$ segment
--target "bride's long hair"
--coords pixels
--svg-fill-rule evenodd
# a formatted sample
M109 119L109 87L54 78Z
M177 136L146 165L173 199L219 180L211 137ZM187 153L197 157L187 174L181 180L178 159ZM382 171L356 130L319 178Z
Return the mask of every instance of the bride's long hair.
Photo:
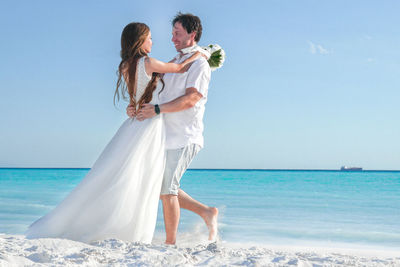
M160 79L164 86L164 82L160 77L160 73L153 73L151 79L147 85L145 91L137 103L136 102L134 94L137 76L136 72L138 60L142 57L147 56L147 53L141 47L149 34L150 30L146 24L142 23L131 23L126 25L121 36L121 53L120 51L121 61L118 68L118 78L114 98L114 106L115 104L115 99L120 100L120 93L125 101L127 100L126 93L128 93L130 105L140 108L145 103L149 103L152 99L152 95Z

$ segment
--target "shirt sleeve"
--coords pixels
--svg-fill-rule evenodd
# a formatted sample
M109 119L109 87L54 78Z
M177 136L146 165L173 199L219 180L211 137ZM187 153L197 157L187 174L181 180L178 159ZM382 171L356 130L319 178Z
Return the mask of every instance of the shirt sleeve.
M204 97L207 96L208 88L211 74L211 70L207 61L203 58L202 58L195 61L194 61L192 65L188 71L188 74L186 82L186 88L195 87Z

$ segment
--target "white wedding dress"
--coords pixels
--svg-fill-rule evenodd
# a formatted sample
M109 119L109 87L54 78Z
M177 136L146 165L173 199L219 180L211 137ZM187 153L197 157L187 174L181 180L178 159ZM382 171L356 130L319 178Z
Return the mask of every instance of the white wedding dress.
M89 243L93 241L111 238L115 238L127 241L137 241L147 243L151 243L155 228L161 187L165 162L165 135L162 116L159 115L141 122L130 118L125 121L105 148L88 173L83 179L56 208L30 225L26 233L27 238L53 237L69 239ZM139 100L151 78L145 73L144 58L141 58L138 63L138 81L136 99ZM159 85L153 94L152 104L158 103Z

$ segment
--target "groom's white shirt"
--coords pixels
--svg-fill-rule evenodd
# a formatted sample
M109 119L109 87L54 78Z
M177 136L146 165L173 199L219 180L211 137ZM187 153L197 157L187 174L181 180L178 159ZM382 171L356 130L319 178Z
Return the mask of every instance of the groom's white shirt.
M167 103L185 94L187 88L194 87L204 96L191 108L177 112L163 114L164 118L166 133L166 149L177 149L182 148L190 144L197 144L203 147L203 118L205 109L205 105L207 101L208 88L211 75L211 71L208 62L204 57L200 57L199 59L195 60L188 71L184 73L168 73L164 75L165 88L160 95L160 103ZM192 53L188 53L183 55L178 54L175 58L175 63L180 63L192 55ZM186 49L189 50L195 50L195 46L193 49ZM161 82L158 86L162 86Z

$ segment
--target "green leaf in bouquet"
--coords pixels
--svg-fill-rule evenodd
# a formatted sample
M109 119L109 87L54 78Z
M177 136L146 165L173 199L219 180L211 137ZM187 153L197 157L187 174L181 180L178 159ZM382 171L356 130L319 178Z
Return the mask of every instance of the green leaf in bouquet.
M221 63L221 59L222 55L221 54L221 50L216 50L218 51L213 52L208 60L208 64L209 62L210 67L219 67L220 63Z

